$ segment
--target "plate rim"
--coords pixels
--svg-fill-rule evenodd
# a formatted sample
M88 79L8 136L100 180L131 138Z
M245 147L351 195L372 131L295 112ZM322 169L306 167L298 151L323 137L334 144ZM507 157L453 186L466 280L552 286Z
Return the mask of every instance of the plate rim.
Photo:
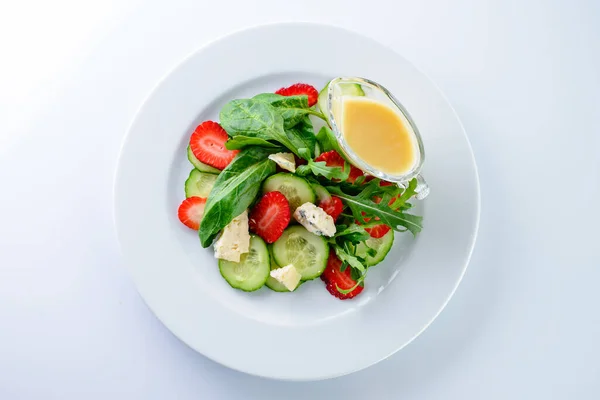
M404 348L411 343L425 331L441 313L453 297L463 279L471 260L478 236L481 216L481 191L478 167L471 143L460 117L446 95L431 77L416 64L391 47L364 33L346 28L335 24L308 22L294 22L290 21L251 25L234 30L206 42L194 49L168 69L166 73L152 86L132 116L121 143L113 176L113 222L121 259L140 297L153 314L166 328L172 334L188 347L212 361L237 371L264 378L287 381L318 381L347 375L370 367L386 359ZM323 28L339 30L346 34L360 36L384 48L388 51L402 58L423 76L441 98L459 125L462 136L465 140L470 157L469 161L473 168L475 192L474 205L474 221L472 233L467 252L460 270L460 274L446 298L437 311L412 337L393 349L385 355L371 362L341 372L324 376L303 378L295 377L272 376L258 373L237 366L224 360L213 357L195 348L188 343L163 320L142 294L138 282L134 277L132 266L127 262L118 225L117 216L118 200L117 189L120 171L127 144L131 137L131 133L143 110L168 78L197 54L208 48L228 39L251 31L268 28L288 28L293 26L303 28Z

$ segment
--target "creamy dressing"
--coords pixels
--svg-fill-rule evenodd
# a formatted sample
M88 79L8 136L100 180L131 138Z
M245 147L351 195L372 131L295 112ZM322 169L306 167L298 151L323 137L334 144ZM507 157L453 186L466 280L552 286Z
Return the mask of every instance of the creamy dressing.
M340 129L346 143L359 158L374 168L391 175L401 175L410 171L418 161L418 147L414 133L406 120L399 111L384 103L364 97L345 96L338 106L335 111L341 111Z

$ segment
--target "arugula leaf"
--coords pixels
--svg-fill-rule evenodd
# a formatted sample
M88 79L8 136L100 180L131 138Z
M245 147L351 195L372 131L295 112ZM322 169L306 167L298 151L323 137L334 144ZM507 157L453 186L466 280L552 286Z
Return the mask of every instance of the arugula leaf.
M404 213L400 210L395 210L389 207L385 199L379 203L375 203L372 199L379 194L384 198L389 196L390 187L380 187L378 180L373 180L363 187L361 191L354 195L343 191L340 186L331 186L325 187L329 192L341 198L345 205L349 207L355 219L361 223L366 223L365 218L373 218L377 217L381 222L390 226L395 230L399 231L408 230L415 235L421 231L422 225L422 217L410 214Z
M321 113L316 112L309 107L308 102L308 96L304 95L292 96L284 96L272 93L264 93L253 97L254 100L262 101L271 105L280 111L284 120L284 128L287 129L292 128L303 120L305 116L312 114L324 118Z
M317 176L322 176L330 180L337 179L344 182L348 178L350 171L350 165L345 162L343 168L338 166L332 167L327 166L325 161L316 162L309 157L309 151L305 148L301 148L299 151L301 157L307 159L308 163L305 165L298 166L295 173L301 176L305 176L311 173Z
M362 278L357 279L357 283L355 285L348 289L341 289L336 283L336 288L338 291L339 292L343 294L347 294L353 291L354 290L363 283L365 275L364 275L360 277Z
M348 265L357 270L362 274L366 273L366 269L359 259L359 258L352 254L351 254L346 250L337 244L333 244L332 246L337 256L342 262L344 264Z
M251 137L242 135L238 135L228 140L225 144L225 147L230 150L236 150L241 149L245 147L254 145L272 148L280 147L278 145L267 141L261 138L255 137Z
M409 199L416 195L416 188L418 183L416 178L413 178L409 183L400 196L389 206L394 209L398 209L404 206ZM409 203L409 207L406 207L406 209L413 207Z
M371 237L369 233L361 226L357 224L352 224L345 227L338 225L338 229L334 237L337 241L339 239L353 243L359 243L365 241Z
M267 158L273 151L259 147L246 147L236 157L218 176L205 205L204 216L198 234L203 247L210 246L218 232L249 207L258 194L262 181L275 172L275 163Z

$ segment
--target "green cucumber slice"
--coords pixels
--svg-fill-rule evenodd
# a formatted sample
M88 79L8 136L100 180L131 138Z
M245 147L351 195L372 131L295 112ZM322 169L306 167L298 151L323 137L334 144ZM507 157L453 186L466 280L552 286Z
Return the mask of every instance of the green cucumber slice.
M286 229L281 236L272 246L272 250L276 265L286 265L293 264L302 277L303 281L316 278L321 275L327 265L327 261L329 254L329 246L324 238L309 232L302 226L293 226Z
M257 290L263 286L269 277L270 268L269 257L269 253L265 243L259 236L251 235L249 252L242 255L239 263L226 260L219 259L218 263L220 272L224 279L234 288L249 292Z
M394 237L394 231L392 229L381 238L369 238L364 242L357 245L356 250L356 255L365 259L365 263L367 267L373 266L384 260L393 245ZM376 254L372 256L367 254L368 247L375 250Z
M269 275L265 284L268 288L274 291L279 292L290 292L284 285ZM272 254L272 246L269 246L269 251L271 255L270 262L270 270L281 268L276 262ZM298 289L302 285L303 281L300 282L294 291Z
M310 184L306 180L291 173L277 173L267 178L264 182L262 188L263 194L268 192L279 191L285 196L289 203L291 213L293 214L297 207L307 202L314 203L316 199L315 194Z
M312 188L316 195L316 196L320 203L324 201L328 201L332 199L330 194L325 187L315 183L311 183Z
M185 193L187 198L195 196L204 198L208 197L217 178L217 175L208 173L202 172L196 169L193 169L185 183Z
M344 84L340 84L341 92L342 95L355 96L365 96L365 93L360 84L350 83L346 83ZM329 113L328 112L328 92L330 81L325 86L320 92L318 98L318 106L320 110L325 116L328 120Z
M187 155L188 159L193 166L199 171L214 174L219 174L221 171L218 169L204 163L198 160L195 156L191 150L190 146L188 146L187 149Z

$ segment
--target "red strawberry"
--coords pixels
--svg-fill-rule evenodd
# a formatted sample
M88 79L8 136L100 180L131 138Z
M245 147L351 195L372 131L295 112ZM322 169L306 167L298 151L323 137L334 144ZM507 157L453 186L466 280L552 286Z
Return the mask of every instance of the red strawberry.
M371 237L376 238L381 238L391 230L391 229L392 228L385 224L381 224L377 225L374 225L365 229L370 235ZM369 217L365 217L364 219L365 223L367 223L372 219ZM377 222L380 219L377 217L374 218ZM356 220L355 222L360 225L360 222ZM362 212L363 217L365 214L365 212ZM378 200L381 201L381 199Z
M344 160L339 153L338 154L335 150L331 150L320 154L315 160L317 162L324 161L328 167L344 167ZM363 175L362 171L356 167L350 164L350 172L348 182L353 183L358 177Z
M379 186L383 187L390 186L394 185L394 183L382 180L381 182L380 180ZM391 208L392 204L396 201L396 199L400 197L400 195L398 195L390 199L389 203L388 201L388 206L390 206ZM381 197L375 196L374 195L373 200L376 204L378 204L382 201Z
M342 262L337 257L333 251L330 251L327 265L320 278L325 282L327 290L334 296L343 300L352 298L361 293L364 288L360 285L350 292L346 294L338 292L338 289L347 290L355 286L357 282L351 278L351 267L347 266L343 273L341 270Z
M203 217L206 200L206 198L196 197L189 197L183 201L179 207L178 212L178 217L180 221L188 227L195 230L199 230L200 223Z
M298 83L286 88L281 88L274 93L285 96L306 95L308 96L308 104L310 108L317 103L318 99L318 91L312 86L307 84L302 83Z
M343 211L343 204L340 198L335 196L331 196L330 199L320 201L318 206L323 209L326 213L332 217L335 221Z
M195 157L200 161L221 170L227 166L239 152L239 150L229 150L225 147L225 143L228 139L228 134L219 124L213 121L205 121L197 127L191 136L190 143L190 147Z
M376 238L381 238L391 230L391 229L392 228L385 224L379 224L381 225L376 225L365 229L370 235L371 237Z
M288 201L282 193L277 191L266 193L252 209L249 216L249 229L261 237L268 243L273 243L280 237L290 221L291 215Z

